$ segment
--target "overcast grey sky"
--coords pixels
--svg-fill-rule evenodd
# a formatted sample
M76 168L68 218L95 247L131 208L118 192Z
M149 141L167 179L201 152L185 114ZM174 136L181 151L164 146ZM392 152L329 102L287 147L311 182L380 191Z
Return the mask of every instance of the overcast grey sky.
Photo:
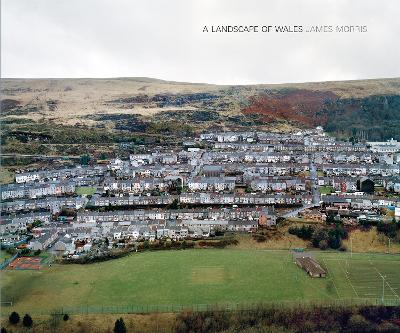
M142 76L181 81L235 84L296 82L391 77L400 77L400 0L167 0L2 0L1 23L1 77L123 77ZM365 33L202 33L203 25L230 25L339 25L367 25L369 31Z

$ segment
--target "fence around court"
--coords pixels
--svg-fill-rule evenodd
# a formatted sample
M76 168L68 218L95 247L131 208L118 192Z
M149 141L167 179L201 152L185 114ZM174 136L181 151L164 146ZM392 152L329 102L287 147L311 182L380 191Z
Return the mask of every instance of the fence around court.
M16 259L19 255L19 253L17 253L10 258L5 260L1 263L0 264L0 270L4 269L5 268Z
M216 312L220 311L251 311L267 309L296 308L323 307L375 306L383 305L386 306L400 306L400 299L385 299L382 303L382 299L372 298L351 298L347 299L342 299L326 301L321 300L301 301L264 302L252 303L237 303L215 304L192 304L188 305L172 304L146 305L130 305L108 306L94 306L88 305L73 307L60 307L52 310L30 309L20 309L17 307L2 305L2 312L5 316L9 312L14 311L25 312L37 315L61 315L65 314L72 315L97 314L135 314L158 313L200 312L205 312L212 311Z

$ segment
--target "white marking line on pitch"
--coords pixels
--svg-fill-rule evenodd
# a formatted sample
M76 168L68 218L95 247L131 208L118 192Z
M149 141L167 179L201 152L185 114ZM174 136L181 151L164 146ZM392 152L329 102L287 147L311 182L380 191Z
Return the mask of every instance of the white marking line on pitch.
M340 267L343 271L346 277L346 278L350 284L355 293L358 298L359 296L355 288L351 282L350 278L348 277L347 270L346 272L341 264L339 264Z
M322 259L325 265L325 267L327 271L327 273L332 275L332 281L336 291L339 298L340 300L341 296L340 295L337 287L334 280L334 276L333 273L329 273L328 267L325 261L325 259Z
M395 296L399 299L400 299L399 295L396 292L391 286L387 280L386 278L385 280L386 284L390 289ZM382 275L379 271L373 264L371 260L370 261L371 266L372 266L376 271L381 277Z

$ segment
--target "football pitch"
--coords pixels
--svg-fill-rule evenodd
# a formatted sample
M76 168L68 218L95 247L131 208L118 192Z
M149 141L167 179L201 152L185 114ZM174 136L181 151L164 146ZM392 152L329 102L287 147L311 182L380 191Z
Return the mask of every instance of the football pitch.
M349 297L354 298L400 299L400 262L397 257L386 255L364 255L356 254L351 257L348 256L340 258L328 257L321 256L323 264L327 268L329 277L333 282L339 298Z
M352 254L337 252L314 252L313 256L321 263L328 273L326 278L311 278L295 264L292 254L288 251L243 250L229 249L220 250L212 249L188 250L135 253L127 257L104 262L86 265L53 265L40 271L6 270L1 271L2 302L12 302L12 307L8 306L2 309L5 314L14 309L19 311L44 312L59 308L90 307L173 305L189 306L199 304L248 304L276 302L334 302L338 300L359 299L370 299L375 302L382 299L400 303L400 256L396 255Z

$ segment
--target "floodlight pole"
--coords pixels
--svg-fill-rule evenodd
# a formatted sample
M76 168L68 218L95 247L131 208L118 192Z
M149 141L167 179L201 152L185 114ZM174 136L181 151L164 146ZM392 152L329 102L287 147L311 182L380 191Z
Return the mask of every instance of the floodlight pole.
M379 275L382 279L382 300L381 298L382 304L384 304L385 288L385 277L387 276L384 276L380 273L378 272Z

